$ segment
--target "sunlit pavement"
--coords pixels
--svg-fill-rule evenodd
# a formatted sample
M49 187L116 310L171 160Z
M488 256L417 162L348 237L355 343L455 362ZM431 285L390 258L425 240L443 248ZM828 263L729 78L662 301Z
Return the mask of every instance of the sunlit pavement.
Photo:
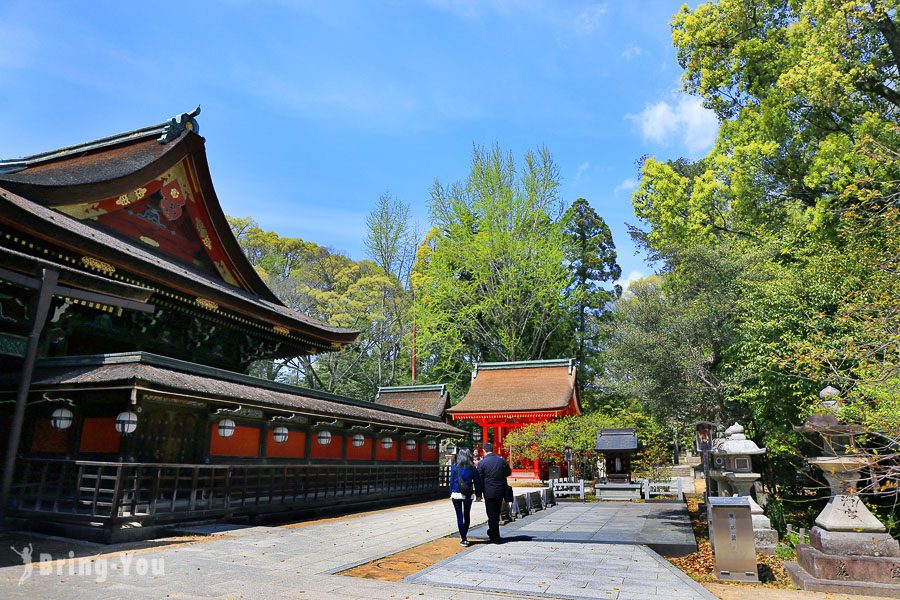
M106 553L84 560L31 565L30 576L22 580L26 570L21 564L0 568L0 596L11 598L63 597L70 598L253 598L277 596L292 598L485 598L510 596L493 592L489 586L468 590L439 582L389 582L340 576L332 573L391 554L455 532L455 517L448 499L321 522L300 527L253 527L237 529L193 543L152 547L123 555L114 546L97 548ZM553 543L534 541L515 541L499 547L479 545L456 556L456 560L491 561L493 555L525 557L523 565L501 557L497 573L503 575L504 565L509 568L508 578L575 576L613 567L614 557L635 556L640 560L620 563L639 585L654 573L653 593L674 583L667 598L699 598L691 587L682 590L663 568L641 546ZM515 591L547 597L594 597L643 599L652 588L628 588L624 582L605 596L591 596L588 587L573 585L582 595L564 594L561 587ZM474 503L473 522L486 521L483 503ZM536 523L553 515L553 510L531 517L527 522ZM564 557L569 554L581 556L577 565ZM445 567L441 562L425 574ZM530 570L526 575L516 575L523 568Z

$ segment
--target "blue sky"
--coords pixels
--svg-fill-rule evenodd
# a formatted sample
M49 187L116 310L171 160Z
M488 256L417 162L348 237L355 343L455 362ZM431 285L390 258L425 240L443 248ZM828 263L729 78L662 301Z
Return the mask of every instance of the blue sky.
M219 199L228 214L254 217L264 228L307 239L362 259L365 215L386 190L409 204L423 232L428 227L427 193L435 178L447 183L467 176L472 144L497 144L517 155L546 144L560 168L564 201L586 197L611 226L625 278L652 271L634 251L624 223L636 223L629 197L637 176L635 161L645 154L666 158L701 156L712 146L717 122L695 99L677 93L680 73L670 41L669 22L681 3L660 1L608 2L483 0L331 1L256 0L156 2L0 1L0 157L13 158L152 124L201 104L200 122Z

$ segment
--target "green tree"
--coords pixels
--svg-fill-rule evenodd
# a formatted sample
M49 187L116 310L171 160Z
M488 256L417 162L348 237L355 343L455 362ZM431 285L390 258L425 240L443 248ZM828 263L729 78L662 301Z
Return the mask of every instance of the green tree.
M599 356L600 344L600 330L599 323L611 301L621 293L619 285L608 289L602 285L609 284L621 277L621 269L616 261L617 257L611 232L606 223L584 198L578 198L568 210L563 219L567 244L567 259L572 275L572 282L568 289L574 308L576 326L577 346L575 351L579 372L579 380L583 390L591 391L595 370L593 364ZM589 393L581 395L586 404L590 404Z
M557 191L559 184L557 169L548 150L526 154L520 171L511 156L495 147L489 151L475 146L468 180L446 186L437 181L432 188L430 207L434 227L419 250L412 278L423 354L429 357L423 366L433 380L455 381L463 386L471 363L480 360L517 360L542 358L564 353L570 332L564 330L571 305L565 292L572 278L565 264L565 240Z
M634 233L662 263L661 293L646 299L678 315L725 316L717 340L716 360L707 365L722 414L749 419L749 428L769 449L769 480L784 491L796 486L796 471L803 442L790 430L817 402L816 392L830 382L842 390L844 416L868 423L897 444L900 414L896 407L898 372L897 316L900 309L897 256L900 127L897 122L900 51L896 1L826 2L818 0L721 0L683 9L673 18L673 34L686 92L699 95L722 123L713 151L699 162L645 160L633 204L646 229ZM713 255L730 282L722 298L694 293L708 286L696 277L705 264L695 258ZM623 375L644 376L633 357ZM707 308L693 300L704 296L719 303ZM676 385L687 391L691 379ZM716 320L700 318L698 323L715 324Z
M397 280L372 261L356 261L310 242L281 236L274 232L263 231L251 218L230 218L232 229L251 262L286 306L315 318L331 324L361 331L358 342L345 351L306 356L295 356L257 363L252 370L253 374L270 379L371 399L383 377L381 350L384 346L385 298L386 290L396 290L399 286Z
M366 219L367 229L365 244L370 258L387 276L391 283L382 287L380 312L383 318L373 321L372 327L374 382L376 387L408 382L411 354L406 338L411 334L412 314L412 294L408 283L415 255L416 237L411 224L409 206L385 192L378 200L375 206Z

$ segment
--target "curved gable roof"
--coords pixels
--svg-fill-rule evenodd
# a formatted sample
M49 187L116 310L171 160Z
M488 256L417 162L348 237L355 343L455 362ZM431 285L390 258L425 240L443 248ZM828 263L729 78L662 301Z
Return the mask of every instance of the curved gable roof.
M215 302L247 316L293 332L319 340L318 350L331 349L354 342L359 332L331 326L286 307L265 284L242 251L229 226L214 189L205 152L205 144L194 118L199 110L161 124L20 159L0 162L0 222L44 241L89 255L157 282Z
M579 413L576 373L573 360L568 359L555 360L504 363L481 363L476 365L470 389L461 402L450 408L448 412L459 418L464 414L516 412L531 411L537 412L562 411L574 404L575 415Z

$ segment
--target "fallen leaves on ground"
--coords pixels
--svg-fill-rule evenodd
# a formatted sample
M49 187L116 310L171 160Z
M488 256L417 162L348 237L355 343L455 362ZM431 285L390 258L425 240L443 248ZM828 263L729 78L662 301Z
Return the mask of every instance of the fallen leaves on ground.
M686 496L686 501L698 547L697 551L686 556L667 559L674 565L693 579L702 583L714 582L718 581L715 575L715 560L708 534L708 526L706 520L701 517L699 509L702 496ZM760 584L739 584L743 585L760 585L765 587L790 589L794 587L784 567L784 559L776 555L772 556L757 554L757 568L760 579Z

